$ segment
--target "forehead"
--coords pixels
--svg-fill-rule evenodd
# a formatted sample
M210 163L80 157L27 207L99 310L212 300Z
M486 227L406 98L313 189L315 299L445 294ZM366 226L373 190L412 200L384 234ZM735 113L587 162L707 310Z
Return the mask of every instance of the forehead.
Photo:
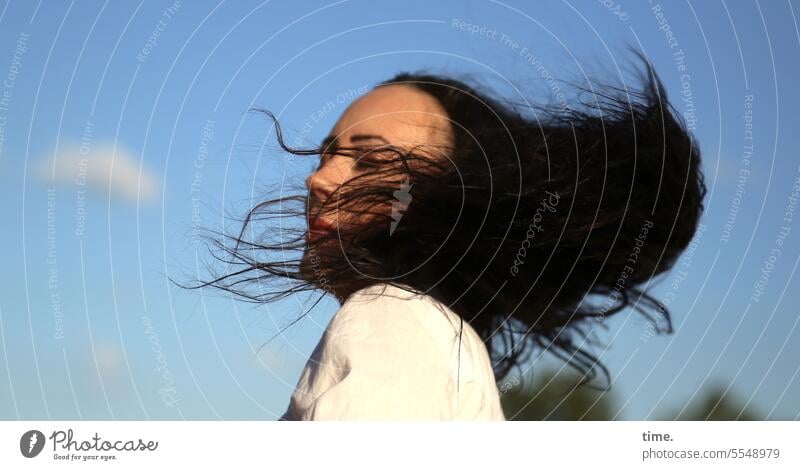
M377 134L392 144L424 144L439 145L448 143L450 133L450 124L446 111L434 97L410 85L395 84L379 87L358 99L346 109L329 134L336 137L346 146L349 142L349 136L357 134Z

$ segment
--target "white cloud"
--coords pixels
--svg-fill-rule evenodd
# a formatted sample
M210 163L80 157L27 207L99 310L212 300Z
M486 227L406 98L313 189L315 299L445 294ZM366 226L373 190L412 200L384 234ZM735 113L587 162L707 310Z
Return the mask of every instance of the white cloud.
M129 201L150 201L158 198L159 184L156 176L143 167L140 174L140 158L119 144L111 142L94 142L90 147L71 144L62 146L57 152L51 152L49 158L42 159L36 171L36 176L42 181L77 186L85 186L86 189L104 196L110 192L112 196Z
M113 376L121 374L125 369L124 358L121 349L115 345L106 343L96 343L94 349L94 356L93 360L100 374L105 377Z

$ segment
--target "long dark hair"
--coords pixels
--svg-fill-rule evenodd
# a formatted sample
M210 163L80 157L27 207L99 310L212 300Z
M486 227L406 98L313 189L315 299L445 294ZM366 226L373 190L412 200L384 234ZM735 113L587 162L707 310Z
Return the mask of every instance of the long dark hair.
M698 146L679 114L668 101L664 86L647 60L637 54L645 65L636 88L608 84L577 87L577 100L554 105L512 104L461 80L428 73L402 73L377 86L404 84L430 94L443 106L452 124L453 145L437 154L388 146L293 148L286 144L274 114L259 108L274 121L277 140L283 150L294 155L347 155L368 170L344 184L318 207L308 207L305 189L263 201L249 211L238 234L210 237L218 258L228 264L228 271L194 287L214 286L253 302L271 302L305 290L338 295L380 282L431 295L467 321L485 339L499 381L539 347L552 352L591 378L606 370L589 349L594 324L630 306L645 316L658 331L672 331L669 311L643 288L651 278L669 269L694 236L705 193ZM319 247L331 239L306 240L306 223L330 208L362 214L389 205L393 211L374 211L371 225L348 239L333 233L340 248L335 256Z

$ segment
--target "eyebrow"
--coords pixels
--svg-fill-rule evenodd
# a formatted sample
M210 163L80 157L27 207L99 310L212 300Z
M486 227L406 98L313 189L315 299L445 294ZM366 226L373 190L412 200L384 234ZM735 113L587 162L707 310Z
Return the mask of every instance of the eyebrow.
M350 137L351 142L355 142L367 140L379 140L387 144L390 143L386 139L378 135L370 134L355 134Z

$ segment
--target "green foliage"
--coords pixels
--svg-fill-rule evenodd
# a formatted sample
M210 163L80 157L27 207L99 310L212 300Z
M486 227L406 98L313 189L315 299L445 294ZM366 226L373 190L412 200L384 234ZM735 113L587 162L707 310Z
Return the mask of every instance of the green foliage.
M623 418L618 408L618 401L613 390L603 391L585 385L576 387L581 377L571 373L566 374L550 371L542 373L532 384L523 384L509 390L500 397L505 415L508 420L532 421L547 420L611 420ZM738 399L729 391L725 393L725 386L718 385L698 394L689 406L674 410L657 418L663 420L688 420L692 421L705 420L717 421L732 420L754 420L763 419L751 408Z
M731 392L725 393L725 386L721 385L717 385L709 390L704 395L699 395L693 403L682 412L678 412L675 418L670 417L666 419L672 419L694 421L708 420L709 421L721 421L732 420L747 421L760 419L754 411L745 407L743 403L736 399Z
M552 372L547 372L537 379L532 385L518 387L508 391L501 398L506 419L527 421L538 420L613 420L615 413L615 406L610 394L586 386L576 387L580 378L573 374L559 374Z

